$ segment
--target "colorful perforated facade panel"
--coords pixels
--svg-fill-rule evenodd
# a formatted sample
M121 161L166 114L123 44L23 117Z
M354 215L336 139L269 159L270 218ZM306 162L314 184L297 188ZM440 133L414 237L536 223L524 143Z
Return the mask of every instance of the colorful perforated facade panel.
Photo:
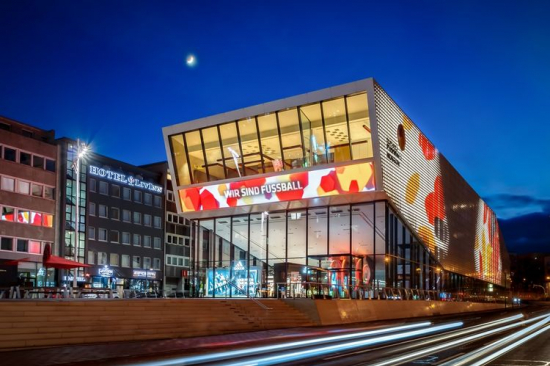
M375 101L383 182L383 187L403 218L416 233L419 238L446 270L458 273L504 286L503 258L507 258L505 245L501 238L496 216L493 212L418 128L401 110L380 86L375 84Z

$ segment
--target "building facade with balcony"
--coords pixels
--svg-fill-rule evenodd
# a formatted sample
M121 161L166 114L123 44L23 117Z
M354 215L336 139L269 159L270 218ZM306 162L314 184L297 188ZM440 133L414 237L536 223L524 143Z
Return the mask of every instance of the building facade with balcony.
M373 78L359 81L167 127L163 130L178 212L195 223L191 267L191 282L196 296L277 296L285 294L308 296L359 297L374 291L390 296L433 296L435 290L442 297L494 296L507 285L509 277L509 259L495 214Z

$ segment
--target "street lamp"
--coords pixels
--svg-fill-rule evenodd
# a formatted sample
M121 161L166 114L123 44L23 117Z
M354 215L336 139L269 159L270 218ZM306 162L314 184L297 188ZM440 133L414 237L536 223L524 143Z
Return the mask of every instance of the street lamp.
M80 188L80 160L85 157L89 149L85 143L81 143L79 139L77 139L77 145L76 158L73 162L72 166L73 170L76 175L76 194L75 217L75 236L74 257L74 261L78 262L79 228L79 204L80 196L79 198ZM73 276L73 287L76 288L77 286L77 275L78 271L76 267Z

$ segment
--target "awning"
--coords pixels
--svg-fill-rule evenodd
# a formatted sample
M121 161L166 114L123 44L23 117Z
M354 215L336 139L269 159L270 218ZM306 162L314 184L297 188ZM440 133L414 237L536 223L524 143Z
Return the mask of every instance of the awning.
M11 260L1 263L3 265L11 266L15 266L19 264L21 262L34 262L29 258L23 258L19 259Z
M43 263L44 267L51 268L66 269L70 269L82 267L91 267L90 265L70 260L60 257L51 255L47 260Z
M69 269L77 268L82 267L91 267L90 265L70 260L57 256L51 255L51 247L48 242L45 246L43 256L43 263L44 267L48 268Z

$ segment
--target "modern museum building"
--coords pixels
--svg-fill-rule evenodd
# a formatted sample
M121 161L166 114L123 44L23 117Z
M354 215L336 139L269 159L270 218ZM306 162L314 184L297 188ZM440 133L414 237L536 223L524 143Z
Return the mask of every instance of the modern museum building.
M193 220L190 280L197 296L227 297L327 296L341 298L413 296L438 296L445 300L494 295L509 286L509 258L495 214L375 80L370 78L363 80L167 127L163 131L178 211L185 218Z

